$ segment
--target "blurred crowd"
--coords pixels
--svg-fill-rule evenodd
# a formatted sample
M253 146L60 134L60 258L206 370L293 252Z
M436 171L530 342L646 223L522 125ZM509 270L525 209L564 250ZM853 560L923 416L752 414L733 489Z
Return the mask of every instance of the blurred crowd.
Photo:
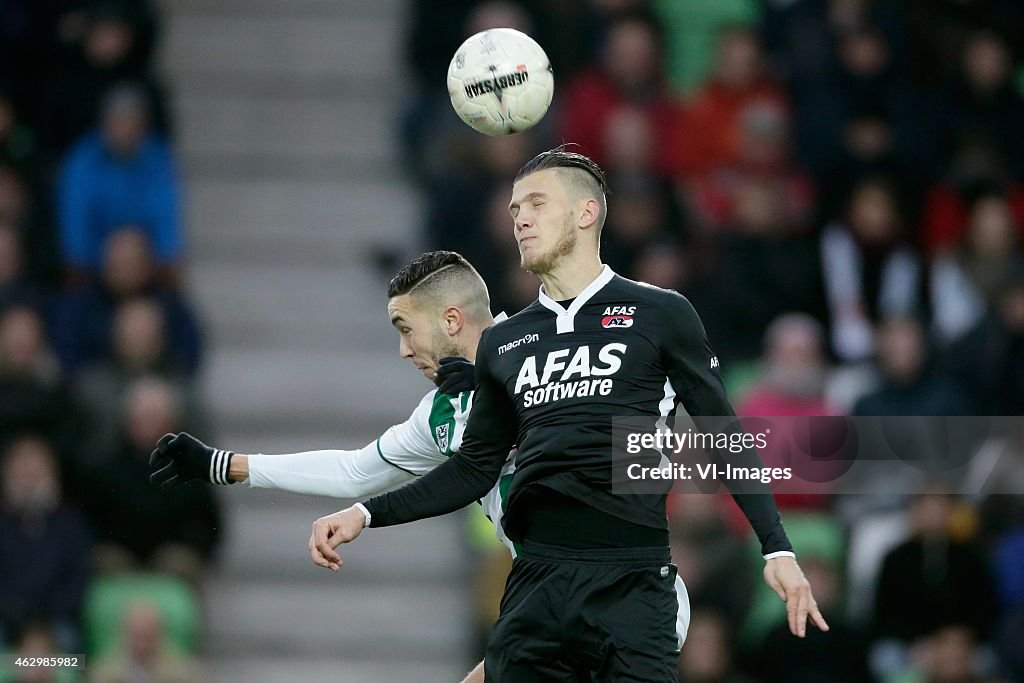
M679 290L693 300L722 363L723 376L741 415L1024 415L1024 71L1024 5L1017 0L420 0L409 4L409 104L399 129L407 169L426 197L424 243L465 253L489 282L495 309L513 313L536 298L537 280L520 269L507 207L511 179L525 160L557 143L573 142L607 168L613 193L601 257L623 275ZM147 0L0 0L0 652L88 652L94 680L194 681L202 581L220 541L220 513L210 488L193 484L162 494L144 485L149 451L166 431L205 430L195 382L204 357L201 327L185 290L181 186L165 87L152 67L161 18ZM970 447L977 462L1003 462L998 491L968 480L929 479L907 495L822 495L822 490L779 498L786 524L832 632L788 637L782 605L760 581L758 552L729 497L687 494L670 500L674 558L689 590L694 613L679 669L685 683L795 682L984 683L1024 679L1024 497L1004 493L1023 490L1024 431L1002 443L982 439ZM552 59L556 81L554 108L535 131L492 139L473 132L454 116L441 83L455 47L469 34L494 25L518 28L536 37ZM481 628L492 622L508 553L482 549L478 597ZM0 680L74 680L75 673L25 669Z
M197 681L188 659L194 639L196 607L203 574L214 555L220 535L219 511L208 487L192 485L166 494L147 485L147 460L156 440L166 432L196 427L203 414L193 385L204 354L200 325L184 291L180 179L173 148L164 87L152 66L161 23L147 0L0 0L0 503L0 651L20 654L87 653L91 681ZM46 669L0 672L0 680L74 680L75 672Z
M622 275L680 291L694 302L721 362L723 377L740 415L1017 416L1024 414L1024 7L1018 0L629 0L516 1L425 0L415 3L405 54L415 84L401 128L407 165L427 200L423 231L428 247L461 250L489 282L495 309L513 313L536 298L538 281L520 269L507 206L512 177L537 152L568 141L607 170L612 192L601 257ZM863 681L948 683L1024 681L1024 480L1024 434L970 444L971 455L1008 454L1001 493L969 481L930 478L899 495L795 495L780 498L783 517L832 632L791 638L777 597L760 583L759 560L744 522L728 497L685 495L671 501L674 556L690 592L694 616L679 670L687 683ZM489 138L473 132L452 112L441 83L452 55L467 35L496 26L517 28L535 37L551 58L556 84L553 107L539 127L519 135ZM490 623L504 565L485 552L479 582L480 628Z

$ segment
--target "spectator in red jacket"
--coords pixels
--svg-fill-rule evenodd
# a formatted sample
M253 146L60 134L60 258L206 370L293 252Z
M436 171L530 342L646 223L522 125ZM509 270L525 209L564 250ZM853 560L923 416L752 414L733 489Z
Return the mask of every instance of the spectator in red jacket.
M759 38L752 28L742 27L729 30L721 37L714 78L697 93L686 117L686 132L683 148L685 168L689 173L703 174L717 167L735 165L742 156L742 127L744 119L754 109L772 105L788 113L789 104L783 91L763 70L763 60Z
M632 13L614 18L609 27L598 67L582 74L570 84L562 100L565 104L559 133L564 140L580 143L579 151L592 157L611 171L618 170L607 165L609 157L609 122L622 111L631 108L642 112L644 120L658 142L652 162L654 170L667 175L679 168L678 147L674 140L680 131L680 109L667 95L662 74L662 44L658 22L646 14Z

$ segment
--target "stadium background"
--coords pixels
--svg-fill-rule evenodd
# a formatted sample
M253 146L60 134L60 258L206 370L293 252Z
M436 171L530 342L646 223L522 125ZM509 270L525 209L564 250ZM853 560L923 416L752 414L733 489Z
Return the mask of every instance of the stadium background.
M536 281L518 270L504 207L512 174L531 154L567 139L607 167L614 192L603 257L621 273L684 291L704 318L738 410L748 414L1023 414L1024 410L1024 190L1023 7L1015 0L580 0L562 2L174 0L170 1L2 0L0 4L0 425L4 508L0 516L0 647L11 653L86 652L95 681L140 680L130 661L148 662L156 681L457 680L474 662L507 559L477 518L465 514L371 534L352 548L341 576L315 570L304 550L311 520L340 506L334 501L192 485L175 497L148 488L143 460L163 432L188 428L218 446L249 453L359 446L407 415L427 386L400 358L384 313L384 285L399 264L425 247L458 248L478 266L490 285L496 310L516 310L535 296ZM1024 516L1020 496L956 495L962 482L928 481L929 496L787 497L782 512L834 633L802 642L783 636L780 608L760 582L757 553L729 501L697 495L672 502L674 555L691 593L695 613L681 665L684 681L1024 681ZM464 35L495 24L520 27L546 47L557 75L554 107L538 130L506 139L476 136L451 114L442 84L447 62ZM1 680L51 680L47 671L20 671Z

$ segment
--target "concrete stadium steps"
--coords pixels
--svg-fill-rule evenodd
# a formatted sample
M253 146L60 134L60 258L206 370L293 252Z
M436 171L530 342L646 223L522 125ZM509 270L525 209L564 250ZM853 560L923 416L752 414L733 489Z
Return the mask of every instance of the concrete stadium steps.
M413 526L370 531L346 552L344 569L336 574L313 566L305 546L313 519L341 507L344 502L329 498L298 496L237 486L220 490L232 520L222 558L220 576L208 589L205 600L208 633L204 643L214 681L322 680L317 670L335 669L326 680L364 680L371 671L387 680L453 681L465 673L466 610L463 588L466 577L457 525L448 520L429 520ZM455 551L450 556L437 553L438 546ZM412 678L389 678L418 671Z
M188 285L206 323L210 349L202 381L219 444L244 452L280 452L363 445L387 426L406 417L430 385L397 356L397 340L383 312L385 275L375 271L375 258L382 248L406 254L416 251L420 203L401 170L394 133L402 94L401 38L409 0L162 0L165 17L160 63L171 91L186 191ZM312 520L343 505L342 501L292 496L235 485L224 490L227 540L207 592L206 680L227 682L413 680L425 683L460 680L471 664L465 660L467 594L462 588L465 570L460 519L456 516L366 534L352 549L341 574L314 568L305 549Z
M290 2L263 7L243 5L231 12L229 4L215 12L183 8L183 13L172 13L170 22L172 27L164 47L166 56L184 75L209 69L261 76L324 75L331 77L342 75L360 79L377 78L383 87L393 88L402 83L399 63L401 29L383 6L376 9L383 14L367 16L344 6L372 5L377 3L337 3L339 7L317 11L294 11Z
M211 178L191 169L186 173L192 180L185 219L190 226L189 253L200 260L198 267L213 260L251 264L266 260L268 264L283 267L299 264L338 271L362 264L371 248L394 248L407 242L410 230L422 220L417 214L418 197L396 177L390 181L359 179L291 180L284 178L238 178L240 169L234 168L234 179ZM366 283L382 292L387 278L382 277ZM231 231L220 226L233 226Z
M383 358L398 359L398 338L391 327L386 310L386 279L371 271L368 255L359 258L354 254L337 263L324 266L297 264L271 253L262 252L257 256L236 255L236 260L219 263L207 260L189 268L190 287L202 299L201 309L211 327L212 340L229 351L273 348L285 352L289 349L318 349L340 353L350 351L373 350Z
M303 496L281 492L249 488L248 484L236 484L223 491L221 500L234 516L234 524L226 530L228 539L219 562L230 569L231 577L250 582L263 577L268 582L300 580L311 585L321 583L330 586L348 586L357 581L379 587L383 584L422 581L441 591L458 590L464 578L464 551L458 525L449 522L465 519L466 514L459 514L450 519L425 520L418 524L370 530L347 550L345 570L337 574L314 567L305 548L313 520L347 506L350 501L318 496ZM439 544L453 552L445 554L436 551Z
M316 95L289 96L287 101L267 102L265 96L237 94L194 94L186 91L180 95L179 114L185 122L192 121L194 127L182 127L183 151L190 153L236 155L256 154L271 155L284 163L291 158L306 159L339 158L354 164L379 163L394 156L390 144L396 124L395 117L381 116L379 102L353 102L343 95L329 99Z
M206 401L213 406L216 423L223 429L238 432L240 427L260 428L275 424L292 432L298 429L335 434L334 445L348 448L362 446L363 442L354 443L351 434L383 429L406 419L429 386L410 368L403 367L397 358L381 358L379 354L346 352L326 353L299 350L292 352L282 351L228 352L212 357L205 370L203 383Z

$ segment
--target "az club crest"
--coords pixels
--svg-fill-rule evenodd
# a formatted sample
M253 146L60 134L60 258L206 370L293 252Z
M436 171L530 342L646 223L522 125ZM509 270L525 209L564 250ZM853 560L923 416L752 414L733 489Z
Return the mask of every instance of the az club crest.
M613 328L630 328L633 324L633 317L630 315L609 315L603 317L601 323L602 327L606 329Z

